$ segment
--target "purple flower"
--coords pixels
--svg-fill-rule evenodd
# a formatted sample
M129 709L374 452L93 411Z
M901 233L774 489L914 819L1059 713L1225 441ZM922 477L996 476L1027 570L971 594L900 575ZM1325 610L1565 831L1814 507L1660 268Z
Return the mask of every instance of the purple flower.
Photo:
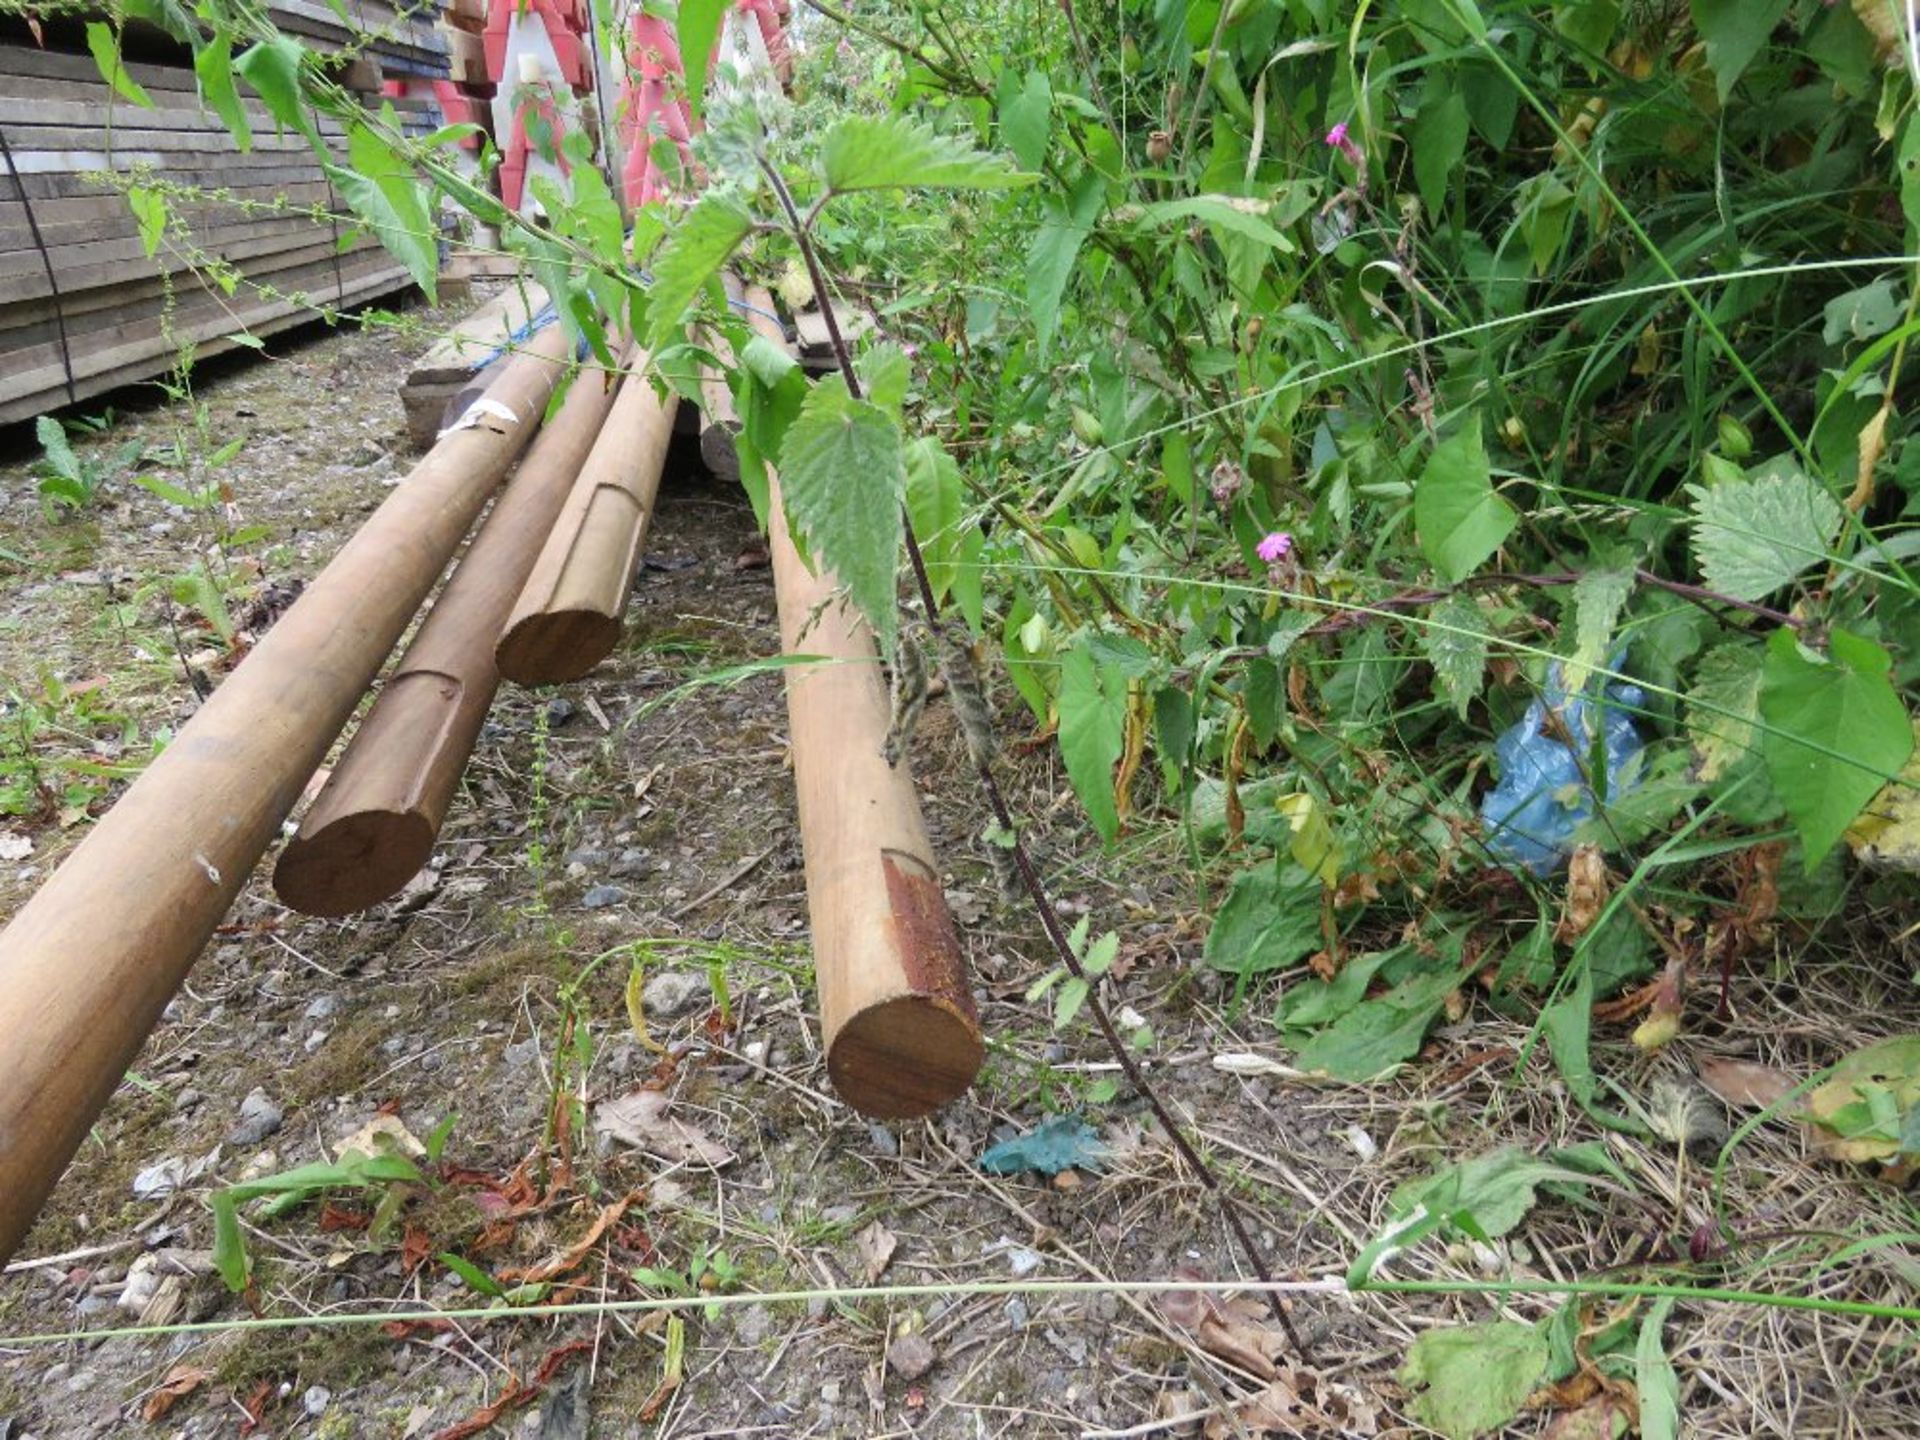
M1261 539L1256 546L1256 553L1260 560L1269 564L1277 563L1290 554L1293 546L1292 536L1286 532L1271 532Z
M1364 157L1360 147L1350 138L1348 122L1343 121L1334 125L1325 136L1325 142L1329 147L1337 150L1351 163L1357 166L1362 164Z

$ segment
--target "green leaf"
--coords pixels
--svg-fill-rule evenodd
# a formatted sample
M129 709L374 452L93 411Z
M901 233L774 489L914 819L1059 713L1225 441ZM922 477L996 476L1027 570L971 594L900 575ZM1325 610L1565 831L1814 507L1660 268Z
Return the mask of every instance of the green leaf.
M1909 235L1920 234L1920 111L1910 113L1903 129L1898 160L1898 169L1900 178L1902 211L1906 219ZM1888 93L1893 94L1892 88L1888 87Z
M267 109L282 130L290 126L303 134L324 162L327 152L302 97L300 85L300 74L303 52L299 43L285 36L276 36L273 40L258 42L234 61L234 68L260 96Z
M1435 675L1462 720L1482 687L1489 651L1490 632L1479 606L1465 593L1455 593L1434 605L1419 633L1424 654L1435 671Z
M126 70L121 57L120 39L112 27L102 22L88 22L85 28L87 44L101 76L119 95L136 105L149 111L157 108L151 98Z
M1017 189L1036 182L1037 176L1015 170L1003 157L977 151L960 139L940 134L922 122L900 115L883 116L851 116L836 123L823 141L820 167L828 189L835 193L874 189Z
M1757 758L1756 737L1763 669L1761 648L1751 643L1733 642L1716 647L1700 658L1687 699L1686 726L1699 756L1698 778L1709 783L1738 773L1748 761Z
M1302 1069L1324 1073L1337 1080L1356 1083L1373 1078L1415 1054L1450 992L1459 986L1459 975L1449 972L1417 976L1402 983L1380 997L1360 1003L1302 1047L1296 1060Z
M1422 551L1444 581L1456 584L1465 579L1501 546L1519 519L1512 505L1494 491L1479 422L1476 418L1434 450L1415 485L1414 515Z
M1052 94L1048 77L1042 70L1030 71L1019 91L1004 90L999 112L1002 138L1025 171L1038 171L1044 162L1050 131Z
M502 1298L506 1293L505 1287L485 1270L471 1261L452 1253L440 1253L438 1259L462 1281L468 1288L476 1293L495 1298Z
M223 29L201 45L194 55L194 67L201 97L225 125L241 154L252 150L251 127L233 80L235 68L232 58L230 36Z
M871 349L861 356L855 367L867 399L899 418L911 380L911 368L905 353L896 344L884 343Z
M1891 279L1882 278L1838 296L1828 302L1823 309L1823 343L1830 345L1871 340L1892 330L1903 318L1904 306Z
M1207 194L1160 202L1141 207L1136 224L1144 228L1158 227L1195 219L1284 253L1293 253L1297 248L1295 242L1273 226L1266 217L1271 208L1267 202L1249 198Z
M1042 356L1049 349L1058 318L1059 307L1080 249L1105 203L1106 181L1097 171L1089 168L1075 185L1070 203L1063 207L1049 196L1046 217L1033 235L1026 266L1028 308L1034 323Z
M1529 1154L1515 1146L1505 1146L1445 1167L1431 1175L1404 1182L1393 1191L1389 1204L1389 1215L1398 1220L1420 1209L1441 1216L1447 1226L1484 1241L1510 1233L1534 1206L1537 1188L1543 1183L1586 1184L1589 1175Z
M689 305L718 272L752 228L752 216L738 200L710 191L689 211L669 236L654 259L647 306L645 347L656 354L676 332Z
M1591 1015L1594 996L1594 981L1591 965L1577 960L1577 977L1562 996L1541 1011L1540 1024L1556 1067L1573 1098L1584 1108L1591 1108L1596 1096L1596 1080L1590 1057Z
M1549 1343L1537 1327L1505 1320L1423 1331L1415 1341L1399 1378L1410 1387L1421 1387L1409 1405L1414 1418L1451 1440L1470 1440L1497 1431L1513 1420L1546 1374L1549 1360Z
M427 233L423 206L417 216L402 212L387 189L377 180L364 173L329 164L322 167L339 194L356 216L367 223L386 249L402 262L431 301L434 297L437 274L437 242Z
M924 436L908 446L905 454L907 512L923 553L929 582L937 600L944 600L953 583L966 535L961 532L962 480L958 465L935 439Z
M710 58L719 38L723 17L728 7L728 0L679 0L676 24L676 36L681 57L689 108L696 126L702 118Z
M36 437L42 448L44 461L58 476L75 481L83 478L84 472L77 456L72 449L65 428L53 416L43 415L36 419L35 426Z
M1235 877L1228 897L1219 910L1207 937L1204 953L1207 964L1215 970L1247 977L1288 968L1324 946L1322 886L1316 877L1292 862L1269 862L1243 871Z
M1444 218L1449 180L1464 158L1469 128L1469 119L1465 95L1449 81L1444 94L1436 96L1431 90L1423 101L1410 135L1414 172L1421 199L1430 217Z
M1838 629L1831 631L1827 658L1808 652L1789 628L1781 627L1770 637L1759 697L1759 711L1768 728L1761 737L1761 749L1774 789L1800 834L1810 873L1887 780L1900 772L1914 749L1914 734L1904 706L1889 681L1890 657L1878 644Z
M1626 568L1598 568L1584 571L1575 582L1572 599L1576 642L1574 653L1563 666L1564 684L1569 695L1582 692L1589 676L1607 657L1616 624L1632 593L1636 578L1633 570Z
M1670 1296L1658 1300L1652 1305L1640 1328L1635 1351L1635 1385L1639 1399L1639 1433L1642 1440L1679 1440L1679 1383L1663 1344L1663 1330L1674 1304Z
M891 655L897 624L897 572L905 475L901 433L892 418L880 407L852 397L842 377L830 374L812 388L781 446L781 474L787 512L815 562L835 574L880 640L882 652Z
M1119 820L1113 787L1113 772L1123 750L1126 694L1126 681L1111 666L1097 666L1087 648L1077 646L1063 656L1057 704L1059 717L1058 744L1070 779L1102 841L1111 844L1118 832Z
M1773 30L1787 12L1791 0L1691 0L1695 26L1705 44L1707 63L1715 77L1719 100L1724 104L1735 82L1767 43Z
M1760 601L1827 557L1844 520L1842 509L1825 488L1798 470L1784 469L1710 487L1688 486L1694 501L1693 546L1698 567L1710 588L1740 600Z

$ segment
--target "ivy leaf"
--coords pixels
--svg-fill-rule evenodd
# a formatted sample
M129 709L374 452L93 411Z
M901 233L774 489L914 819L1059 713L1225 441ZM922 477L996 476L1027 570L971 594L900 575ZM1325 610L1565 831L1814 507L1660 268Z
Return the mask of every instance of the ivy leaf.
M136 105L148 110L157 109L152 99L127 71L122 60L119 38L111 26L102 22L89 22L85 28L87 44L100 74L116 93Z
M1567 694L1581 693L1591 672L1604 661L1619 617L1631 595L1635 581L1634 571L1624 568L1601 568L1584 571L1575 582L1572 601L1574 613L1576 643L1574 653L1563 666L1563 681Z
M1111 844L1120 829L1113 788L1114 768L1123 750L1127 682L1110 666L1097 666L1088 649L1080 647L1068 651L1062 661L1058 697L1058 742L1070 780L1102 841Z
M1050 346L1057 320L1059 307L1079 251L1105 203L1106 180L1090 167L1075 185L1070 201L1064 206L1049 196L1046 217L1034 234L1028 253L1026 271L1028 308L1037 331L1039 350L1043 356Z
M1696 669L1693 686L1688 693L1687 729L1700 758L1698 779L1709 783L1733 774L1756 755L1756 729L1763 670L1761 650L1755 645L1735 642L1721 645L1702 656Z
M1773 30L1787 12L1791 0L1691 0L1695 25L1705 45L1706 64L1714 72L1719 100L1724 104L1735 82L1767 43Z
M200 47L194 57L194 68L201 96L227 128L241 154L252 150L251 127L233 80L234 67L231 51L231 39L227 32L221 30Z
M1889 777L1899 774L1912 752L1916 740L1904 707L1889 680L1890 657L1878 644L1838 629L1831 631L1829 657L1818 657L1801 646L1793 631L1783 626L1770 636L1759 695L1759 711L1768 728L1761 736L1761 749L1774 789L1800 834L1810 874Z
M1687 487L1694 499L1693 546L1699 569L1710 588L1739 600L1760 601L1824 559L1844 520L1842 509L1825 488L1798 470L1789 469L1708 487Z
M1036 182L1039 176L1015 170L1005 158L976 150L960 139L940 134L922 122L898 116L852 116L835 123L822 144L822 174L829 190L836 193L875 189L945 189L978 190L1021 188Z
M1482 687L1489 651L1489 633L1484 616L1471 597L1456 593L1437 603L1429 613L1428 623L1420 629L1421 646L1439 682L1462 720Z
M787 511L813 559L838 577L879 638L883 653L891 656L897 624L896 576L901 535L901 507L905 481L901 433L885 410L851 396L842 377L829 374L809 391L799 414L788 429L781 448L781 475Z
M1323 946L1322 913L1323 887L1317 877L1292 863L1263 863L1238 874L1209 931L1204 951L1207 964L1215 970L1248 977L1288 968Z
M751 230L752 217L741 202L725 195L709 192L690 210L665 241L652 264L653 279L648 295L644 346L655 354L674 336L687 309Z
M1409 1405L1414 1418L1451 1440L1468 1440L1497 1431L1513 1420L1546 1374L1550 1356L1548 1341L1537 1327L1503 1320L1477 1324L1425 1330L1415 1341L1399 1378L1410 1387L1420 1387Z
M728 7L727 0L679 0L676 31L691 116L697 125L702 116L710 58L718 40L723 16Z
M1437 447L1427 461L1415 486L1414 514L1422 551L1444 581L1457 584L1467 577L1501 546L1519 519L1512 505L1495 492L1479 423L1475 420Z
M303 134L324 162L328 154L301 96L300 69L304 52L298 42L286 36L277 36L274 40L258 42L234 61L234 68L260 96L263 103L282 131L290 126Z
M1002 137L1025 171L1039 171L1044 160L1050 131L1052 95L1048 76L1042 71L1036 70L1028 73L1019 91L1004 90L999 112Z

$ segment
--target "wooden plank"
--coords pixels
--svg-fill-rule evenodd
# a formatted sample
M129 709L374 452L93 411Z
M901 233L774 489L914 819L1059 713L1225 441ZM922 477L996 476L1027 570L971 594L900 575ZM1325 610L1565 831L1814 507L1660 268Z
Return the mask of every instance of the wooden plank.
M547 292L537 284L528 281L502 290L440 339L409 371L406 385L463 382L486 363L493 352L547 304Z

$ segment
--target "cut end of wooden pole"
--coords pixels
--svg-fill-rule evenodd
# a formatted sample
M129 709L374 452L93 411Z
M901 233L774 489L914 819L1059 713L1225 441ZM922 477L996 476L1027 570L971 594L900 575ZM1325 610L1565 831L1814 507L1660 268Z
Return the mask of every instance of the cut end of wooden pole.
M305 828L284 848L275 865L272 885L281 901L300 913L331 918L355 914L398 895L431 857L436 829L423 814L382 809L342 814L309 833Z
M496 668L504 678L524 686L564 683L584 678L616 648L621 631L620 619L592 610L550 610L529 615L503 633L495 649Z
M835 1092L859 1113L881 1119L908 1119L926 1116L967 1092L984 1059L984 1043L970 1004L965 1012L942 996L900 996L870 1007L847 1020L829 1046L828 1071Z

